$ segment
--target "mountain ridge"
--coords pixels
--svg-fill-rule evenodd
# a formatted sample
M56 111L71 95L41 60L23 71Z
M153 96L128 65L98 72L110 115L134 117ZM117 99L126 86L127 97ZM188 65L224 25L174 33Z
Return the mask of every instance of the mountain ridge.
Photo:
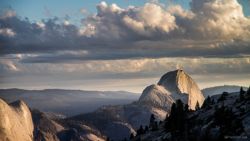
M224 92L228 92L230 93L237 92L239 91L241 87L246 91L247 89L247 87L235 85L223 85L221 86L215 86L202 89L202 93L203 92L205 97L210 96L211 96L223 93Z
M26 102L30 108L38 109L44 112L51 112L58 113L62 114L66 116L71 116L79 114L83 112L91 112L104 105L112 104L113 105L130 103L138 98L139 94L122 91L91 91L73 90L55 89L35 90L13 89L0 89L0 98L4 99L9 103L20 99ZM83 107L80 110L79 107Z

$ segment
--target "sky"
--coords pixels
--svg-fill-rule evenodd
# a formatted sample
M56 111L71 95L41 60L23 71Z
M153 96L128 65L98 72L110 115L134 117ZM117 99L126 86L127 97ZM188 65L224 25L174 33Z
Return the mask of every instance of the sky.
M1 0L0 12L0 88L46 89L50 88L96 90L122 90L140 93L147 86L157 82L164 73L180 68L184 69L198 84L200 88L222 85L233 85L250 86L250 0L139 0L108 0L104 1L96 0L36 0Z

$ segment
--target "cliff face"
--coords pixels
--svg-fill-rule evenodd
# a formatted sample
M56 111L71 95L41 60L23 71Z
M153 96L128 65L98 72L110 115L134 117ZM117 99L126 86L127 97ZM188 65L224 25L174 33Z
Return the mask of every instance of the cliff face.
M33 130L34 130L31 113L29 109L26 104L22 101L17 101L10 104L8 104L4 101L1 98L0 101L0 140L3 141L33 141Z
M190 109L195 109L196 104L198 101L199 105L203 105L204 97L198 86L192 78L186 73L182 70L177 70L169 72L162 76L157 85L152 85L146 88L143 92L143 93L139 99L139 102L143 102L152 103L165 108L170 108L172 104L175 100L180 99L185 103L189 105Z

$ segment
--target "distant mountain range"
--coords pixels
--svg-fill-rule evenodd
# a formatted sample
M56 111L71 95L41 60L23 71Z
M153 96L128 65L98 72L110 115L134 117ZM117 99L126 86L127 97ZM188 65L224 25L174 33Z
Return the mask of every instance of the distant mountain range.
M224 86L208 88L201 91L195 81L183 70L176 70L167 73L161 77L158 83L146 87L140 97L138 94L122 91L110 92L71 90L50 89L46 90L32 90L8 89L0 90L0 97L8 102L20 99L24 100L32 109L31 111L26 108L18 108L23 110L21 113L29 113L26 118L33 118L33 123L27 122L31 127L34 127L33 139L36 141L91 141L111 139L115 141L123 140L124 138L128 139L131 133L136 135L138 128L148 126L150 122L150 116L154 115L156 121L162 121L170 114L172 104L179 100L180 100L191 110L195 110L202 105L205 99L204 92L206 96L211 95L220 94L225 91L232 92L239 91L240 87L236 86ZM4 115L7 119L11 117L17 118L23 116L20 112L8 112L11 111L17 111L16 107L1 100L0 107L0 115ZM6 125L4 120L0 120L0 127L9 129L5 131L0 130L0 135L2 134L7 137L12 135L13 132L9 126L14 126L14 122ZM24 126L19 130L29 131ZM235 95L226 97L234 99ZM23 132L18 135L23 137ZM67 115L67 117L60 115L61 114ZM21 100L22 105L26 105ZM21 118L19 122L23 122ZM150 140L150 138L144 138ZM35 108L39 110L34 110Z
M206 88L202 90L202 92L206 98L208 95L211 96L221 94L224 92L232 93L237 92L239 92L241 87L241 86L231 85L225 85L221 86L218 86ZM244 90L247 90L247 87L242 87Z
M104 105L109 105L126 104L131 102L137 100L140 95L136 93L134 93L123 91L94 91L72 90L55 89L35 90L12 89L11 89L0 89L0 97L8 102L12 102L18 100L22 100L27 103L29 107L34 109L38 109L44 112L50 112L62 114L66 116L70 116L75 115L80 113L84 113L91 112Z

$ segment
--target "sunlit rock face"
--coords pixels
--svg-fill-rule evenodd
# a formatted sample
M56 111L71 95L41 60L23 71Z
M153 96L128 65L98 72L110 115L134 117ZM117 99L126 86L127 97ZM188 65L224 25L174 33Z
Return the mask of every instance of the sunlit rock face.
M174 100L171 95L171 93L162 86L160 85L153 84L145 88L138 102L142 104L149 104L155 106L159 106L168 110L170 110L170 108Z
M22 101L17 101L10 104L8 104L4 101L1 98L0 101L0 140L3 141L33 141L33 130L34 130L31 113L29 109L26 104Z
M195 109L197 102L201 105L203 104L204 98L204 97L198 86L192 78L186 73L182 70L179 70L181 69L169 72L162 76L160 80L157 85L152 85L147 87L143 92L143 93L139 99L139 102L150 103L169 109L174 101L178 99L181 99L184 103L188 104L190 109Z

